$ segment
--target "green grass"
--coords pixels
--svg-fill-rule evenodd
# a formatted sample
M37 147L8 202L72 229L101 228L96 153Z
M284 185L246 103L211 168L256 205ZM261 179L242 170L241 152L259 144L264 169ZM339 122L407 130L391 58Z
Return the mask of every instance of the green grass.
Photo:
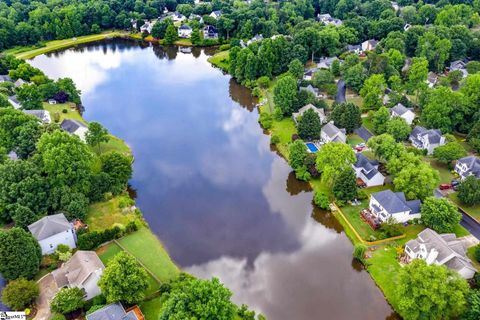
M36 56L53 51L74 46L79 44L97 41L109 38L119 37L124 35L124 33L118 32L107 32L99 34L90 35L67 39L50 41L45 43L45 46L39 47L19 47L7 50L6 53L14 54L17 58L24 59L30 59Z
M108 244L97 249L96 251L100 259L105 266L107 266L109 262L113 259L115 255L122 251L122 247L121 249L116 243L112 242ZM158 291L159 287L159 284L155 278L148 273L148 277L147 281L148 283L148 287L145 291L145 295L148 297Z
M121 224L125 226L127 224L131 221L135 221L139 218L135 212L127 211L124 212L124 209L120 208L120 201L128 201L128 195L121 195L113 198L107 201L99 202L91 204L88 211L86 221L88 225L90 230L103 230L111 227L115 224Z
M227 49L226 51L222 51L217 53L209 58L208 59L209 62L215 66L223 70L224 71L228 72L229 66L229 52Z
M346 94L346 100L347 102L351 102L355 104L361 109L363 106L363 98L349 89L347 89Z
M374 133L374 127L370 117L365 117L367 118L362 118L362 125L366 128L372 133Z
M51 117L52 121L55 121L55 114L59 114L59 119L58 123L61 124L64 119L70 119L77 120L85 124L87 124L87 123L82 117L78 111L73 103L57 104L51 104L44 102L43 104L43 108L49 112ZM68 111L65 113L62 111L64 110Z
M297 132L294 121L289 117L283 119L279 121L274 120L271 130L272 135L277 135L280 139L280 143L276 144L277 148L282 155L288 159L288 145L291 141L292 135Z
M448 195L448 198L458 206L460 207L474 218L480 221L480 205L470 206L468 206L462 203L461 202L458 198L458 193L456 192Z
M450 183L452 179L456 178L455 177L449 169L447 165L439 162L433 158L429 157L424 157L424 161L425 161L430 164L431 167L439 172L440 179L440 183Z
M153 233L148 228L141 228L140 230L125 237L118 240L119 244L140 261L162 282L170 280L174 278L179 274L179 270L172 260L163 246Z
M356 134L349 134L347 138L347 143L353 147L354 147L360 143L366 142L361 138L361 137Z
M175 40L175 45L184 46L192 46L192 43L190 39L180 39L176 41Z
M145 317L146 320L158 320L161 309L163 304L165 300L165 296L159 296L147 301L141 302L139 305L140 308Z
M369 199L361 200L361 205L355 206L347 205L339 209L341 209L345 216L355 229L360 236L365 240L369 240L369 236L373 236L378 239L379 232L372 229L367 223L363 221L360 215L361 210L367 208L369 203Z
M460 224L456 226L453 232L458 237L463 237L471 234L470 233L470 232L462 226Z
M475 256L475 252L476 246L474 246L467 249L467 255L471 260L474 267L478 270L480 270L480 262L476 260Z

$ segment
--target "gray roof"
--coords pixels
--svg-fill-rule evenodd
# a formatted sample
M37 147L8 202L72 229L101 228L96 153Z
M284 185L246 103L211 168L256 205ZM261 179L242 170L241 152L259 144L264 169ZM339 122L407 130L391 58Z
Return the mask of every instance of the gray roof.
M28 82L20 78L16 80L14 84L15 84L16 87L19 87L25 84L28 84Z
M379 173L378 169L378 161L369 159L361 153L356 153L356 157L357 161L355 162L354 167L361 169L363 175L369 180Z
M340 129L337 127L331 122L329 122L322 127L321 131L331 138L333 138L337 136L341 133L345 134L345 129Z
M185 24L184 24L178 29L181 30L191 30L193 29L189 26Z
M68 221L62 213L46 216L28 226L29 230L32 234L38 241L42 240L59 233L64 232L72 228L71 224Z
M0 75L0 82L4 82L6 81L10 82L12 80L9 75Z
M399 103L398 104L391 108L391 112L395 112L396 114L400 116L404 114L409 111L413 111L411 110L413 109L405 107L403 104Z
M72 133L76 132L77 129L81 127L87 128L87 126L81 122L77 120L70 119L67 119L63 120L60 126L62 129L70 133Z
M473 175L477 177L480 177L480 159L474 156L468 156L463 158L462 158L457 161L458 162L466 165L468 169L467 168L468 172L466 173L470 173Z
M420 201L418 200L407 201L403 192L398 192L394 193L392 190L389 189L382 191L370 194L388 213L393 214L401 212L410 211L410 214L415 214L420 212Z
M17 104L21 104L20 103L18 100L16 95L12 95L14 96L10 96L8 99Z
M354 130L354 133L361 137L364 141L368 142L368 141L373 135L370 131L363 126L361 126L361 127Z
M358 51L362 49L360 48L362 48L360 44L358 45L349 45L347 46L347 50L351 52L354 51Z
M133 311L127 313L121 304L118 302L113 304L108 305L86 316L86 320L138 320L138 319Z
M48 111L44 110L21 110L26 114L28 114L36 117L42 121L46 118L44 117L48 117Z
M416 126L412 131L409 138L413 141L411 142L416 142L421 143L420 139L424 137L426 137L430 144L439 144L441 140L442 136L441 131L437 129L427 129L423 127L419 126Z
M85 251L79 250L60 268L53 271L52 274L58 287L62 287L68 285L71 287L81 287L84 282L89 278L92 273L100 269L104 269L105 267L97 255L94 251Z

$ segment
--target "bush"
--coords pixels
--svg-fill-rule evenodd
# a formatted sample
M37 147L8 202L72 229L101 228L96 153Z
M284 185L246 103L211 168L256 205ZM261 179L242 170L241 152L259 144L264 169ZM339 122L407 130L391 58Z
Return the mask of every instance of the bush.
M57 313L54 313L50 319L48 320L66 320L65 316L61 314Z
M255 87L252 91L252 95L255 97L260 97L261 95L261 91L259 87Z
M230 49L231 45L229 44L224 44L220 46L219 49L221 51L225 51Z
M51 302L50 308L54 312L64 314L77 310L83 307L84 303L83 296L84 294L82 289L74 287L75 288L64 288L59 291L55 296Z
M259 122L263 128L268 130L269 129L271 128L273 124L273 120L271 114L265 112L261 112L263 113L260 113Z
M359 190L357 193L357 199L360 200L364 200L368 198L368 197L367 193L363 190Z
M315 191L314 196L314 201L315 205L322 209L327 210L331 209L330 208L330 202L327 194L323 192L319 191Z
M96 305L105 305L106 303L106 299L104 295L100 294L91 299L91 302L93 306Z
M257 79L257 85L261 88L268 88L270 83L270 79L267 76L263 76Z
M272 135L270 140L270 144L274 145L275 144L280 143L280 138L279 136L274 134L275 135Z
M388 223L384 223L380 226L379 231L383 236L383 238L388 238L398 236L402 234L402 231L400 225L395 223L387 222Z
M67 112L68 114L68 110L66 109L62 109L62 113L66 114Z
M356 244L354 248L353 254L354 258L363 263L364 263L365 253L367 249L367 247L363 244Z
M126 196L119 198L119 208L123 208L130 207L135 204L134 200L127 196Z
M118 226L100 231L95 231L89 232L82 234L78 237L78 248L82 250L91 250L96 248L100 245L108 241L120 238L124 235L124 231Z
M479 244L475 246L474 253L475 260L478 262L480 262L480 244Z
M130 233L134 232L138 230L138 227L136 221L130 221L126 226L125 231L126 233Z
M20 278L16 280L10 281L3 291L2 301L6 305L12 309L18 311L24 310L28 306L38 297L39 293L39 287L36 282L27 280L23 278Z

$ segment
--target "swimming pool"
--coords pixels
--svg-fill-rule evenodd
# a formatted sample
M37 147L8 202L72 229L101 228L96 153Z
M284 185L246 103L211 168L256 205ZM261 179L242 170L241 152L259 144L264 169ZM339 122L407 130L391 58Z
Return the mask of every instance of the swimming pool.
M314 153L318 152L318 149L314 143L308 142L309 143L305 143L305 144L307 147L309 151L309 152Z

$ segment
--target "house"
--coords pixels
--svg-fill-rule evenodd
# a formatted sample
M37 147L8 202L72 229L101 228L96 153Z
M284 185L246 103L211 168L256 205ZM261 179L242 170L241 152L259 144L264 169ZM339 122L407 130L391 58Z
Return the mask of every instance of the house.
M222 15L222 11L220 10L215 10L217 11L212 11L209 16L215 19L221 18L219 17Z
M480 159L474 156L468 156L457 160L457 161L454 169L460 176L462 180L468 177L469 176L473 176L477 178L480 178Z
M60 127L64 130L71 134L73 134L77 136L83 141L85 141L85 137L87 132L88 132L88 127L80 121L72 119L64 119L61 124Z
M154 24L151 22L147 20L146 20L142 26L140 28L140 32L145 33L143 32L148 33L150 34L152 30Z
M256 42L262 41L264 39L262 34L257 34L249 40L247 42L247 46L248 46L253 43Z
M322 127L320 135L320 139L325 143L334 142L342 143L346 143L346 130L337 128L332 121L329 122Z
M123 307L120 302L107 305L91 313L86 315L86 320L144 320L144 316L138 306L134 306L126 310Z
M403 28L405 30L403 31L407 31L411 28L411 24L407 24L409 23L405 24Z
M400 8L397 2L392 2L392 1L390 2L392 7L395 11L396 13Z
M45 110L21 110L26 114L28 114L36 117L42 122L46 124L50 124L51 122L51 117L49 112Z
M312 110L319 116L320 122L320 123L324 123L326 121L326 117L323 108L318 108L316 107L312 104L308 104L299 109L299 111L292 114L293 119L297 124L297 118L301 116L308 110Z
M193 31L191 27L185 24L184 24L178 28L178 36L181 38L190 38Z
M433 88L436 84L438 81L438 76L437 74L433 72L429 72L427 78L426 82L429 88Z
M378 161L368 159L368 158L361 153L356 153L356 162L352 166L356 174L356 177L364 182L367 187L378 186L383 185L385 178L378 170L379 165Z
M347 47L347 51L353 53L360 54L362 52L362 48L361 44L357 45L348 45Z
M216 27L210 25L206 25L203 29L203 38L206 39L218 39L218 31Z
M316 69L310 69L305 71L303 76L303 80L307 81L311 81L313 78L313 76L316 71Z
M178 12L174 12L171 16L174 22L182 22L186 20L187 18L182 14Z
M28 226L29 231L31 232L33 236L38 242L42 251L42 255L45 255L54 253L58 245L62 244L67 245L71 248L76 248L76 234L72 225L62 213L46 216Z
M335 57L331 57L325 58L327 57L322 57L317 65L318 68L321 69L330 69L333 62L339 58Z
M409 138L413 146L419 149L427 150L427 154L430 155L432 154L434 149L437 147L445 144L445 137L442 135L440 130L436 129L427 129L420 126L416 126L412 131Z
M53 278L58 288L78 288L83 289L85 293L84 298L85 300L89 300L101 293L98 283L105 267L97 255L94 251L87 251L79 250L65 263L58 269L52 271Z
M369 39L371 40L367 40L363 42L362 41L361 47L363 52L372 51L374 51L378 42L379 41L377 41L373 39Z
M30 83L20 78L18 79L14 82L15 87L18 88L24 85Z
M203 17L197 14L191 13L188 18L190 20L196 20L200 21L202 18Z
M15 95L8 97L8 102L16 109L21 109L22 107L21 103L18 101L16 95Z
M415 218L420 218L421 215L420 210L421 205L420 200L415 200L407 201L403 192L394 192L389 189L383 191L372 193L370 198L369 207L370 212L382 223L386 222L391 218L398 223L402 223Z
M0 75L0 83L5 82L10 82L13 80L8 76L10 75Z
M427 228L419 233L416 239L413 239L407 242L405 246L405 253L408 261L415 259L420 259L425 260L428 265L434 264L443 265L456 272L464 279L471 279L477 270L473 266L470 259L466 256L466 250L463 244L453 233L445 234L439 234L433 230Z
M57 104L57 101L54 99L48 99L48 103L51 105Z
M406 108L403 104L399 103L398 104L391 108L390 111L391 118L395 117L399 117L403 118L410 126L412 124L415 117L416 116L412 108Z
M300 87L299 91L300 90L307 91L312 93L315 97L321 97L321 95L319 89L315 88L311 85L306 86L308 87Z
M331 15L327 13L328 14L319 14L317 15L317 19L318 21L323 23L326 25L340 26L343 24L342 20L331 17Z
M450 73L452 71L459 71L462 73L462 77L465 78L468 76L468 72L466 68L466 62L461 60L458 60L451 62L449 69Z

